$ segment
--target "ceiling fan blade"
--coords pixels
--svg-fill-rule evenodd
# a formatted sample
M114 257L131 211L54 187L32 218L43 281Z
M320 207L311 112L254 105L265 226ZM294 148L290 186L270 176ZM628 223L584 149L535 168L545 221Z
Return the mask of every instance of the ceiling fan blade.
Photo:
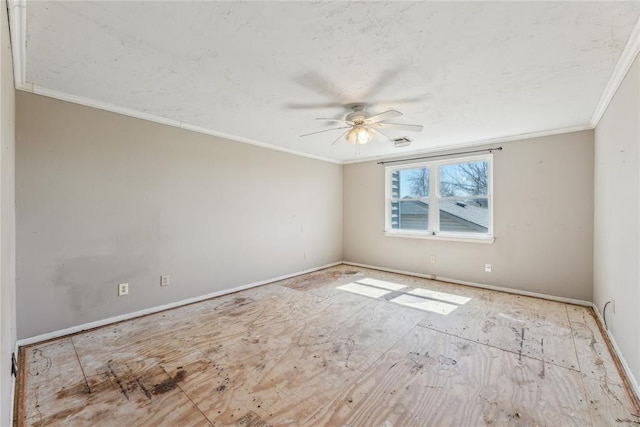
M326 109L331 109L342 108L346 110L350 110L354 103L331 102L305 103L290 102L283 105L287 109L299 110ZM429 93L422 96L411 97L374 102L369 105L372 106L377 105L386 106L402 104L416 103L425 101L429 97ZM361 102L356 104L362 104Z
M370 129L379 134L383 137L388 140L392 140L391 139L389 136L382 132L378 129L373 127Z
M288 109L302 109L300 110L309 109L326 109L341 108L345 105L343 103L333 102L329 102L325 103L288 103L284 105Z
M407 131L418 132L422 131L424 127L421 125L404 124L394 123L377 123L373 125L373 127L389 129L400 130Z
M353 122L341 119L325 118L317 118L314 120L319 120L333 122L344 123L349 125L352 126L354 125Z
M403 98L402 98L389 101L388 104L393 105L402 104L413 103L422 102L429 98L430 94L426 93L420 96Z
M384 112L367 118L366 121L369 123L377 123L386 120L401 116L402 116L402 113L398 111L394 110L389 110Z
M302 137L303 137L321 133L330 131L334 130L343 129L349 129L352 127L350 126L343 126L341 127L326 129L305 134L299 136Z
M340 139L346 135L349 131L346 131L343 133L331 144L332 146L336 144Z
M336 103L344 104L344 99L339 95L345 92L343 89L335 84L328 78L315 72L308 72L301 75L296 76L293 80L303 87L323 97L328 100L333 101Z
M391 83L396 80L399 74L403 71L402 67L398 66L397 68L391 69L386 70L379 75L376 80L370 83L368 92L362 94L361 99L372 99L381 92Z

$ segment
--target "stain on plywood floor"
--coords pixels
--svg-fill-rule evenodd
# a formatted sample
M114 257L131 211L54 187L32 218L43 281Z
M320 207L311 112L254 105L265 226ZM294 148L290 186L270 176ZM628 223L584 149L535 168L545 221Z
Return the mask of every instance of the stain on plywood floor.
M22 380L17 424L27 426L63 425L94 426L298 426L424 426L633 425L640 425L640 416L589 308L343 265L275 283L35 345L21 349Z

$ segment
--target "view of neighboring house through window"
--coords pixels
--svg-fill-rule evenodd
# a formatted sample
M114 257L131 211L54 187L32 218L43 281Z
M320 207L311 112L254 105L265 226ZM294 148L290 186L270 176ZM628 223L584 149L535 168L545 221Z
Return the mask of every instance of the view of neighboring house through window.
M386 230L391 233L425 235L460 235L470 237L490 237L491 233L491 155L468 158L427 162L387 168L387 221ZM436 208L431 212L438 212L438 215L430 215L431 208Z
M428 226L429 184L429 169L424 167L422 168L400 169L393 172L391 176L392 183L391 188L392 195L391 208L391 225L393 229L427 230Z

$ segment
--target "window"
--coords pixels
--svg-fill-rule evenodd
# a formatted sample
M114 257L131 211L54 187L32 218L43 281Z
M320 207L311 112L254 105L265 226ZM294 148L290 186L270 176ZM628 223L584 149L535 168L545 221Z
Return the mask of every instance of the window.
M386 174L386 231L388 235L403 235L413 237L424 237L492 240L492 201L491 197L492 179L491 169L492 163L492 155L453 159L387 167Z
M420 230L426 231L428 228L429 217L428 213L429 197L429 168L423 167L421 168L399 169L392 172L391 179L391 191L392 195L391 206L391 229Z

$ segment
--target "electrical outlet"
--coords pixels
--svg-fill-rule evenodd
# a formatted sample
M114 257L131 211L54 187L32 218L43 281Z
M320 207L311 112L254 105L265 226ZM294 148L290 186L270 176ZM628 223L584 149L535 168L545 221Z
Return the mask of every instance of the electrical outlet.
M491 264L485 264L485 272L490 272L492 271L492 267Z
M121 296L128 295L129 291L129 284L127 283L122 283L118 285L118 296Z
M435 255L431 255L430 258L430 263L435 264L436 262L436 257Z
M168 286L170 283L170 276L168 275L162 275L161 278L160 282L160 286L165 287L163 286Z

